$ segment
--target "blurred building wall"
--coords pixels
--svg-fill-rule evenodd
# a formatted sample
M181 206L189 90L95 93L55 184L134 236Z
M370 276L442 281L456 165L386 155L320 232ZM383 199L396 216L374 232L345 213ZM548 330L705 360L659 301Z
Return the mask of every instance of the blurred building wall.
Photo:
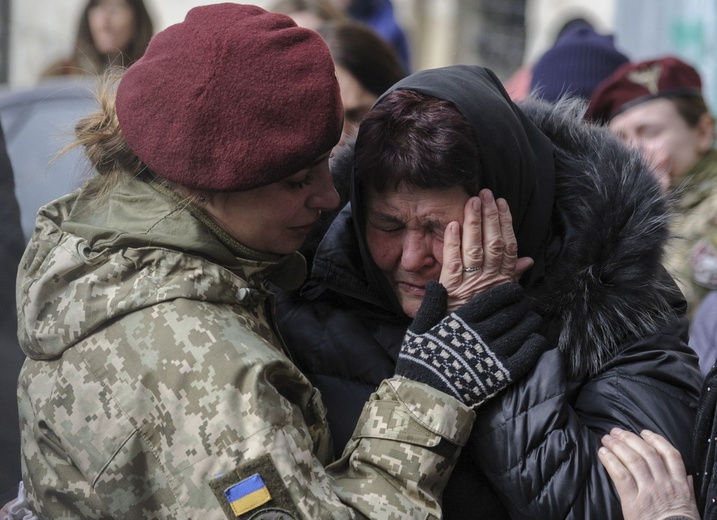
M612 32L615 0L479 0L393 0L398 17L407 31L413 52L413 65L416 70L457 63L477 64L492 68L501 79L505 79L519 66L532 63L551 46L560 27L567 21L576 16L586 17L602 32Z
M75 40L79 19L87 0L0 0L11 4L9 35L9 72L8 81L11 86L26 86L34 84L44 70L54 62L70 54ZM157 32L172 24L182 21L187 11L195 6L215 3L219 0L144 0L148 10L152 16ZM252 3L265 7L269 0L247 0L246 3Z
M493 68L502 79L524 61L550 45L559 21L581 6L593 12L602 25L610 25L612 0L597 1L591 0L393 0L396 16L407 33L411 44L413 69L417 70L457 63L479 64ZM0 0L0 7L5 3L10 5L8 64L7 80L11 86L26 86L34 84L47 66L70 53L74 41L78 20L87 0ZM157 31L183 19L187 11L194 6L213 3L217 0L144 0L154 20ZM252 0L264 8L271 5L271 0Z
M503 78L521 63L530 64L551 46L560 27L570 18L576 16L587 17L601 32L614 32L617 45L633 59L643 59L671 52L695 64L703 75L706 92L713 108L717 106L717 0L514 0L393 0L397 18L406 31L411 44L414 70L459 63L481 64L492 68ZM87 0L0 0L0 83L8 82L12 86L32 85L47 66L70 53L77 28L77 21ZM191 7L212 3L216 0L145 0L158 31L180 21ZM272 0L253 0L257 5L268 7Z
M669 54L674 55L695 66L702 76L703 82L703 91L713 114L717 109L717 0L619 0L616 5L615 20L615 30L620 39L630 51L630 58L638 61L650 59Z

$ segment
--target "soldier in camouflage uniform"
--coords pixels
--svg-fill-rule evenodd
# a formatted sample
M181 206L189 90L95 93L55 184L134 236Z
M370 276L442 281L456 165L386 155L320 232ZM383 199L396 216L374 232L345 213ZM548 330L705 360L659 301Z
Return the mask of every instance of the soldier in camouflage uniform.
M191 9L185 21L156 35L143 58L124 73L116 90L103 91L100 111L78 122L77 135L98 173L81 189L40 209L35 232L23 258L18 281L19 339L28 358L18 384L24 483L29 509L41 518L288 519L349 518L440 518L441 494L475 418L474 409L521 376L535 363L545 341L534 333L540 320L528 307L518 284L502 283L446 316L447 292L436 282L405 339L404 364L374 392L341 459L332 464L332 444L320 395L287 356L274 328L267 279L281 287L296 287L305 274L303 258L295 252L322 209L331 209L339 202L328 173L328 155L341 133L341 104L331 56L317 33L296 27L289 18L254 7L226 3Z
M610 129L619 135L628 143L642 149L646 158L654 166L664 188L673 202L674 218L671 228L671 239L666 246L664 262L686 297L691 316L709 290L717 289L717 263L709 245L710 237L717 233L717 152L713 148L715 136L714 118L710 113L701 92L701 79L697 71L687 63L672 57L624 65L598 87L593 95L587 115L592 119L607 122Z
M668 243L666 253L666 265L670 268L687 299L692 316L710 290L717 290L717 151L711 150L698 161L686 176L684 180L674 191L674 201L676 214L672 229L673 238Z

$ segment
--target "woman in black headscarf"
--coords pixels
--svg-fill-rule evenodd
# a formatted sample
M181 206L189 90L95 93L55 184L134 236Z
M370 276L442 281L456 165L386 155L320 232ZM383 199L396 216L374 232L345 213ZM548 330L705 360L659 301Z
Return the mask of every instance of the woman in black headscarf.
M449 222L483 218L482 239L496 234L485 221L486 209L509 213L517 241L519 259L514 272L543 319L542 331L550 348L530 373L479 409L473 432L444 495L444 518L475 518L477 502L484 518L620 518L620 500L597 456L601 437L615 427L633 431L650 430L664 436L678 448L690 467L691 431L701 381L696 357L688 347L684 300L660 263L669 218L658 187L644 162L601 129L580 123L579 107L564 101L553 106L530 100L519 107L512 102L493 73L480 67L457 66L419 72L401 81L381 97L361 124L353 158L354 180L351 204L338 216L317 251L312 274L300 293L281 296L279 327L296 360L322 392L339 454L356 422L362 404L377 383L393 374L405 328L431 304L430 280L439 279L446 268L481 281L486 286L497 284L496 267L482 262L491 255L464 257L463 266L442 265L443 247L457 232ZM449 308L465 298L448 288Z

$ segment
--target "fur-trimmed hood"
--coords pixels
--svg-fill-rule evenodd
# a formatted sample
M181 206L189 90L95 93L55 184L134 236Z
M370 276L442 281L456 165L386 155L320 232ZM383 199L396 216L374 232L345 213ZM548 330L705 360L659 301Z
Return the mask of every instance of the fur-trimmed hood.
M675 317L675 300L681 297L674 284L661 265L664 243L668 237L669 215L667 204L652 173L638 153L630 150L604 128L589 125L583 121L584 106L578 102L562 101L554 106L534 100L527 100L519 106L553 143L556 175L555 219L552 249L558 250L548 260L544 277L531 291L541 311L551 319L560 350L565 354L572 374L578 377L599 372L601 368L628 340L654 333Z
M583 105L566 100L553 105L529 99L518 106L552 143L555 168L555 188L551 232L544 251L543 272L526 286L548 324L546 333L565 355L571 375L579 379L595 374L629 341L655 332L675 316L676 288L660 264L664 241L668 237L669 214L666 203L649 169L637 153L631 151L605 129L587 124L582 119ZM322 286L363 300L400 316L401 310L390 304L394 299L371 281L359 252L366 247L352 224L352 211L349 204L337 217L317 251L309 287ZM350 150L332 163L333 175L340 180L351 175Z

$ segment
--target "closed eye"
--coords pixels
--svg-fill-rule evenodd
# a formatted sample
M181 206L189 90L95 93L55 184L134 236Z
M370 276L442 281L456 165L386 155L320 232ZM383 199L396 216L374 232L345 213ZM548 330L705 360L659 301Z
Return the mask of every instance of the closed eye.
M367 223L376 230L385 233L393 233L401 231L405 228L405 224L402 222L389 216L379 215L381 216L369 216L367 219Z
M307 177L306 178L300 181L287 181L287 184L291 190L300 190L310 185L312 180Z

